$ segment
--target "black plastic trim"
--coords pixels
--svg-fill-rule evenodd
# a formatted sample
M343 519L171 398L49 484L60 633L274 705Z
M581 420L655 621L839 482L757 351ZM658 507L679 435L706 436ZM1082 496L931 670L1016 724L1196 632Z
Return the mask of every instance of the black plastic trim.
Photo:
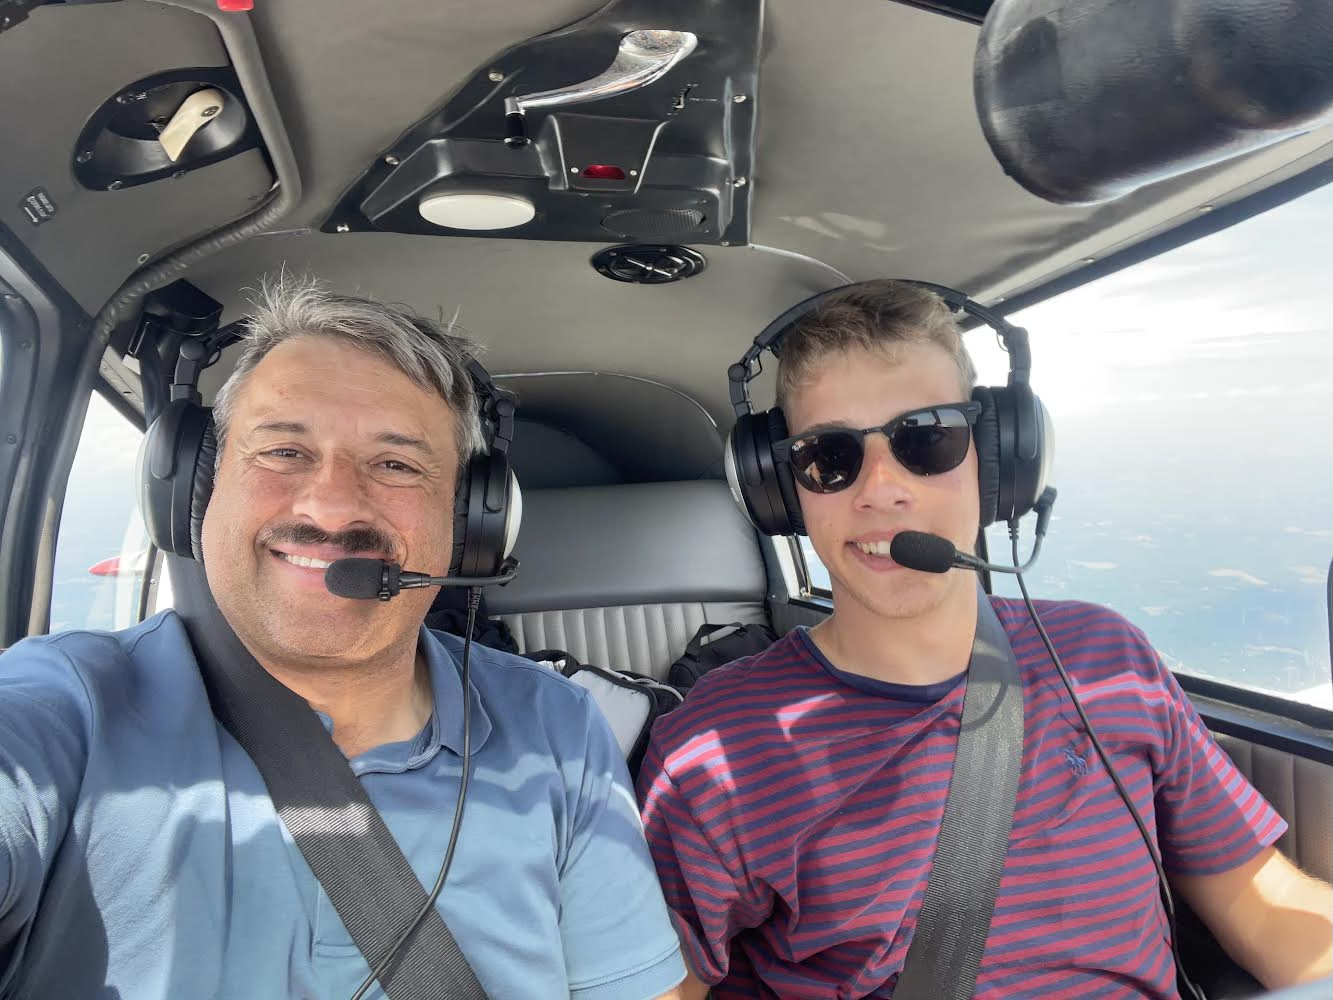
M152 74L122 87L93 113L84 125L70 153L70 167L78 184L91 191L115 190L181 176L261 146L259 129L235 71L229 66L174 69ZM116 118L139 103L164 112L187 94L208 86L219 89L234 103L235 110L227 106L208 127L189 140L179 160L160 162L166 155L155 141L133 138L116 133L111 127ZM180 89L164 95L159 93L176 84Z
M949 17L980 26L995 0L953 0L949 3L942 0L893 0L898 4Z
M1193 219L1181 225L998 303L991 307L1007 317L1014 313L1187 244L1219 232L1333 182L1333 160L1327 160L1292 177ZM963 322L965 330L979 324Z
M40 356L39 320L31 305L15 288L0 278L0 647L9 646L22 637L32 584L25 570L31 563L32 540L25 530L24 503L18 492L22 484L31 478L29 471L36 463L26 444ZM6 531L6 523L11 517L13 521Z
M819 613L831 614L833 609L832 601L816 596L804 596L789 598L785 603L791 606Z
M1274 731L1270 723L1281 720L1285 724L1273 739L1299 740L1299 733L1308 733L1318 738L1315 743L1325 746L1333 754L1333 711L1284 698L1280 696L1238 687L1227 683L1195 675L1176 673L1176 677L1181 687L1198 706L1207 705L1222 725L1232 727L1247 725L1260 733ZM1266 743L1279 749L1288 748L1274 743Z
M47 512L52 496L61 497L79 436L68 431L74 421L81 426L91 385L77 382L92 320L9 228L0 223L0 250L13 264L25 284L45 299L39 306L27 302L34 324L31 331L34 358L25 368L24 393L0 393L0 408L7 434L16 434L18 451L16 467L0 476L0 510L0 645L9 645L28 633L45 631L49 615L51 574L53 570L54 535L59 522L47 523ZM9 414L14 406L23 410L16 419Z
M48 298L66 321L91 326L92 318L77 301L29 249L12 229L0 220L0 252L9 257Z

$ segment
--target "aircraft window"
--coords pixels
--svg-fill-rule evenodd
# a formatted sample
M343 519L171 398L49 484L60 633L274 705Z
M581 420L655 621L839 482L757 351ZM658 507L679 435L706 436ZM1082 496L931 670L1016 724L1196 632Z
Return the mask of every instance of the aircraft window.
M1011 317L1031 331L1034 385L1054 420L1058 456L1053 483L1061 490L1041 558L1027 579L1034 598L1083 599L1111 606L1143 628L1172 669L1333 709L1325 586L1333 543L1333 425L1326 413L1333 392L1333 188L1323 187L1242 223L1049 300ZM979 329L967 338L983 384L1003 384L1008 363L989 331ZM991 562L1010 562L1008 531L1002 525L987 532ZM802 538L812 587L828 588L828 576ZM995 592L1018 597L1017 584L996 575ZM1031 517L1019 544L1024 559L1031 542Z
M51 614L51 631L88 628L119 629L137 622L149 543L136 501L135 472L137 453L143 434L96 392L92 395L66 492L57 542Z

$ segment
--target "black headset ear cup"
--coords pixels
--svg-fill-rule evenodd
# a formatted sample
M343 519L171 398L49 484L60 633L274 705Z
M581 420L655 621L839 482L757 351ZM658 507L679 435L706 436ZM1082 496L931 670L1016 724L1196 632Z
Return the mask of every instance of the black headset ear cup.
M786 535L795 534L804 535L806 531L794 476L790 465L773 460L773 444L787 437L789 432L784 413L779 406L768 410L766 453L772 465L772 474L778 488L786 530L780 533Z
M194 465L189 515L190 525L190 543L193 557L203 564L202 535L204 517L213 492L215 471L218 457L218 446L214 424L210 410L202 431Z
M452 576L493 576L498 574L516 539L521 515L521 497L517 480L513 474L506 455L499 452L475 457L460 474L453 512L453 548L448 574Z
M474 478L473 471L479 460L474 459L460 470L455 495L452 530L452 553L447 575L454 576L461 575L465 551L467 547L468 511L472 504L471 490Z
M140 508L150 540L161 551L189 558L197 558L198 529L212 489L212 463L216 448L213 438L211 411L186 400L175 400L157 417L146 433L139 454L138 471ZM206 461L202 461L206 439L209 443ZM201 467L205 475L202 483L198 481Z
M1016 453L1013 464L1012 517L1022 517L1032 510L1044 489L1053 461L1054 437L1050 420L1044 406L1028 385L1020 385L1011 390L1016 423L1015 444Z
M790 534L792 530L787 514L781 486L774 470L771 430L773 425L770 412L738 415L727 444L727 475L735 498L750 522L760 531L768 535ZM785 418L780 425L785 427Z
M980 524L983 528L996 522L1000 499L1001 467L1001 444L999 420L994 395L990 387L978 386L973 389L972 399L981 404L982 409L974 424L973 433L978 463L978 481L980 505Z
M740 414L737 418L728 439L724 458L727 477L735 500L748 520L759 530L772 521L772 513L766 492L759 489L760 478L758 461L755 456L755 429L756 419L753 414Z
M1042 404L1026 384L1001 387L975 387L972 398L982 404L982 411L973 429L977 448L981 526L1014 520L1031 512L1045 485L1052 461L1053 435L1049 419Z

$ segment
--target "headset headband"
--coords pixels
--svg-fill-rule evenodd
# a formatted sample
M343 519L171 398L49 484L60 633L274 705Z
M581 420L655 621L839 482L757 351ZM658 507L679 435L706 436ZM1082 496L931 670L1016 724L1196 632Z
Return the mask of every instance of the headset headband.
M513 394L498 387L484 367L475 357L467 361L467 368L475 386L483 398L479 402L479 409L483 420L488 426L488 444L490 453L506 454L513 440L516 407Z
M753 406L748 393L748 383L763 371L761 357L766 349L778 358L781 339L797 321L827 300L850 290L877 283L868 281L843 285L811 295L780 314L761 331L741 359L728 367L729 395L736 417L753 413ZM954 313L963 312L978 319L997 332L1010 359L1009 385L1027 384L1029 380L1031 361L1027 330L1010 323L997 313L970 299L965 293L936 283L900 278L905 283L914 285L936 293Z

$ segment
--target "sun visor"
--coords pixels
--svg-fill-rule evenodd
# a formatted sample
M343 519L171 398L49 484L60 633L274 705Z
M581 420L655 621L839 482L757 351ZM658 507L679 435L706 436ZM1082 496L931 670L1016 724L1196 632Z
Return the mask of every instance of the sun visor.
M1253 151L1333 120L1333 4L1303 0L996 0L980 31L974 66L975 103L986 139L1005 172L1034 195L1056 203L1093 204L1114 200L1142 186Z

